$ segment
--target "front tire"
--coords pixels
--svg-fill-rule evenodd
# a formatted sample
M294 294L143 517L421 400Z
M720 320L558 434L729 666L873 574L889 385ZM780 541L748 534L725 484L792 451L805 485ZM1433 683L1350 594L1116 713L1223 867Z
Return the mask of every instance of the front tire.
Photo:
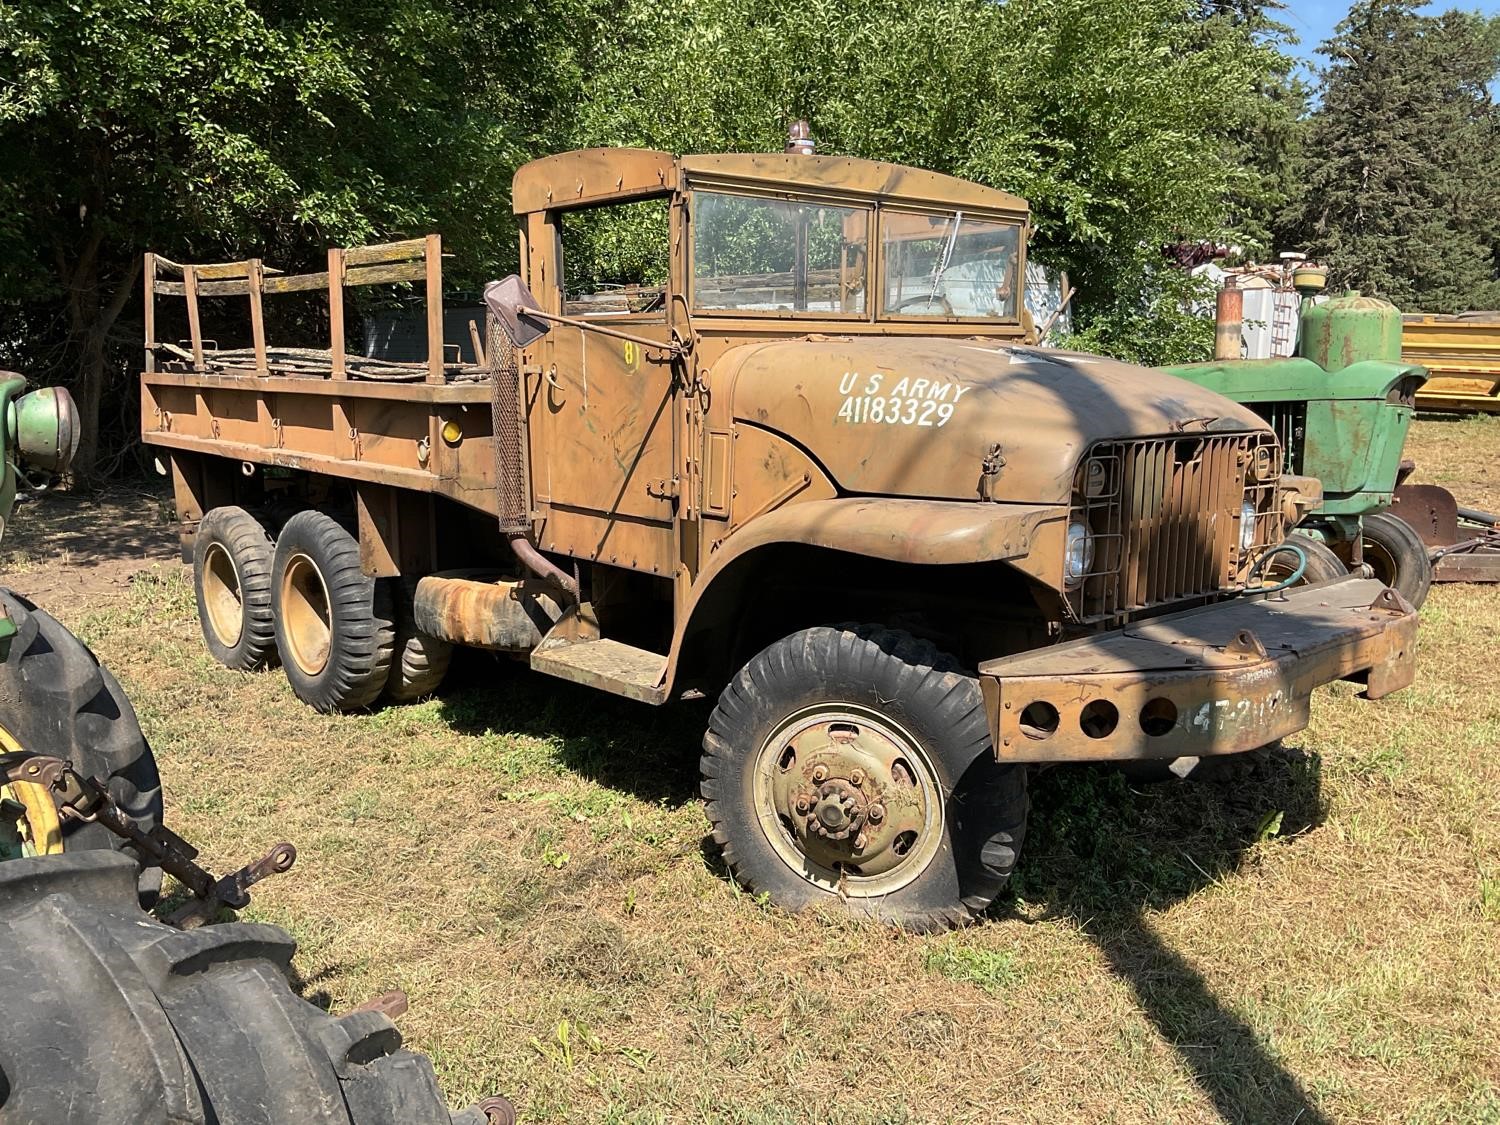
M1348 569L1342 560L1325 544L1307 535L1294 534L1286 541L1302 549L1306 558L1306 565L1302 574L1294 585L1298 586L1318 583L1343 577L1348 573ZM1294 555L1289 552L1280 552L1271 558L1262 570L1263 580L1268 584L1278 584L1295 572L1297 561Z
M725 688L710 720L701 761L702 789L714 835L736 880L791 911L826 901L918 931L940 930L965 923L993 903L1013 869L1024 837L1027 809L1025 768L996 761L978 682L928 642L878 626L808 628L777 642L753 658Z
M1420 608L1428 595L1433 578L1433 564L1426 548L1417 532L1406 522L1388 511L1380 511L1363 517L1361 521L1362 558L1371 567L1375 577L1398 591L1414 608Z
M282 529L275 549L273 601L276 640L284 668L296 695L319 712L354 711L373 703L387 684L395 637L388 588L361 571L358 543L346 529L323 512L307 510L295 514Z

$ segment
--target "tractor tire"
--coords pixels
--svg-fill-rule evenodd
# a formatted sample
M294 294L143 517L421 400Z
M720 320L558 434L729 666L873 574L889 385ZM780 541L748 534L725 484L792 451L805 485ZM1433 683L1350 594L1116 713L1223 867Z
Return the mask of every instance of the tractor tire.
M1303 550L1306 556L1306 565L1303 573L1295 585L1309 585L1343 577L1348 574L1348 567L1330 548L1320 541L1306 535L1294 534L1288 540ZM1263 570L1262 577L1265 582L1274 584L1283 581L1294 572L1297 564L1294 556L1286 551L1273 557Z
M108 853L81 853L0 863L0 995L0 1121L65 1125L100 1122L236 1125L483 1125L487 1115L477 1107L449 1114L427 1057L401 1048L401 1035L385 1014L358 1010L336 1018L295 995L288 986L288 967L296 947L289 934L276 926L236 922L184 931L160 923L135 907L133 864Z
M0 750L34 752L68 760L82 773L105 781L121 812L129 816L142 831L148 832L162 823L162 788L152 750L141 730L132 706L114 677L84 644L50 615L18 595L0 589L0 599L17 630L0 670ZM50 793L33 786L41 801L20 800L56 825L52 842L39 846L38 851L121 850L139 864L137 853L100 824L57 820ZM155 866L139 870L137 891L144 906L154 902L161 885L162 871Z
M394 647L386 689L386 696L394 702L411 702L432 694L440 685L449 667L453 650L452 644L417 630L412 611L412 587L405 583L394 583L393 595L396 611Z
M714 836L735 879L788 911L827 902L916 931L936 931L967 923L993 903L1009 878L1024 839L1028 806L1025 768L996 761L979 683L930 643L882 626L815 627L792 634L756 655L725 688L709 721L701 763L701 786Z
M305 510L291 517L280 531L274 555L273 612L277 645L285 671L296 695L320 712L353 711L372 704L386 686L393 654L394 632L389 588L362 572L358 544L348 530L323 512Z
M1361 521L1361 546L1364 562L1371 566L1374 577L1397 590L1414 608L1420 608L1428 595L1433 579L1433 564L1426 548L1417 532L1407 523L1389 511L1380 511L1363 517Z
M277 655L272 603L274 541L260 521L240 507L228 506L211 509L201 520L195 539L193 553L194 586L200 622L208 650L218 662L234 670L256 671L274 664Z

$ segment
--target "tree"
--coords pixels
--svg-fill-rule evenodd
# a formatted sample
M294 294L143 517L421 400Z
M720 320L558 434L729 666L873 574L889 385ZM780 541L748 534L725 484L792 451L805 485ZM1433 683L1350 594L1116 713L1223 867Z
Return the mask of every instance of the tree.
M287 3L274 0L28 0L19 6L0 0L0 326L0 357L43 378L71 383L83 414L83 444L77 464L85 476L96 467L101 402L125 395L126 372L138 365L139 337L111 338L121 314L137 306L141 254L152 248L184 261L262 255L281 264L312 265L326 246L437 229L469 260L514 258L508 201L510 171L535 148L547 105L541 67L572 65L566 42L538 50L534 4L423 0Z
M596 11L593 39L598 68L578 107L573 135L583 144L637 144L679 151L780 150L789 118L808 118L821 151L884 159L956 174L1026 196L1036 224L1033 254L1069 270L1081 290L1081 318L1118 315L1120 293L1136 292L1156 246L1179 237L1222 238L1230 194L1248 192L1258 177L1240 161L1231 142L1279 52L1259 32L1225 18L1206 36L1198 5L1182 0L837 0L795 6L776 0L626 0Z
M1500 245L1500 116L1487 89L1500 72L1500 19L1459 11L1424 17L1413 0L1360 0L1320 51L1330 60L1322 75L1322 99L1308 129L1302 178L1306 191L1290 208L1284 224L1289 237L1302 241L1313 256L1328 260L1335 285L1356 287L1412 310L1447 312L1500 305L1496 252Z

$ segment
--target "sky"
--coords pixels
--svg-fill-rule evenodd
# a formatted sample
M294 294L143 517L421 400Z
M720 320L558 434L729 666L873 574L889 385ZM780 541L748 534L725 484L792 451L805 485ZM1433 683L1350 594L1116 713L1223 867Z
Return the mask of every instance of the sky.
M1350 5L1349 0L1285 0L1287 6L1275 16L1290 26L1301 41L1291 50L1304 60L1305 77L1310 80L1314 77L1310 68L1320 65L1324 60L1316 54L1319 44L1331 37L1334 27L1346 15ZM1430 13L1456 8L1475 10L1491 15L1500 14L1500 0L1448 0L1443 3L1430 3L1422 11Z

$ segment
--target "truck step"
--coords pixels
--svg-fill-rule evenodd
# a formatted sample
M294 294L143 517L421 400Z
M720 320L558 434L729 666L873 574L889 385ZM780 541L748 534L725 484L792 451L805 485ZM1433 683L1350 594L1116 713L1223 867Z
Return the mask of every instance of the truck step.
M607 638L579 641L558 638L544 641L530 655L530 665L534 670L650 704L660 704L666 699L666 689L661 684L668 660L666 656Z

